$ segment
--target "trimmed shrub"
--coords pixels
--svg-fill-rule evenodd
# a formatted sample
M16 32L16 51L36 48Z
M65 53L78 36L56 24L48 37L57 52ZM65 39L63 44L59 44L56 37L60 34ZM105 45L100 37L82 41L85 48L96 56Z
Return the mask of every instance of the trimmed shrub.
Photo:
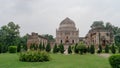
M43 42L42 50L45 50L45 46Z
M120 54L115 54L109 57L109 62L112 67L113 68L120 68Z
M95 53L95 49L94 45L91 45L90 49L90 53L93 54Z
M78 49L80 54L86 53L87 51L86 46L82 43L81 43L77 46L77 50Z
M20 52L21 51L21 47L20 43L17 47L17 52Z
M8 50L10 54L11 53L16 53L17 51L17 47L15 46L9 46Z
M64 48L63 44L60 44L59 47L59 51L62 53L64 53Z
M120 53L120 46L118 46L118 53Z
M88 54L90 51L90 47L88 45L87 50Z
M116 52L116 50L115 45L112 45L111 47L111 51L114 55Z
M57 53L57 45L55 44L53 49L53 53Z
M72 53L72 49L70 45L68 48L68 54L71 54Z
M42 51L42 43L40 43L39 46L40 51Z
M80 52L79 51L77 48L78 44L76 42L74 49L74 51L76 54Z
M27 62L40 62L49 61L51 59L48 53L44 51L30 51L26 52L21 52L19 58L20 61Z
M46 52L50 52L51 51L51 47L49 42L46 47Z
M0 53L2 53L2 45L0 43Z
M105 47L105 53L109 53L109 46L107 44Z

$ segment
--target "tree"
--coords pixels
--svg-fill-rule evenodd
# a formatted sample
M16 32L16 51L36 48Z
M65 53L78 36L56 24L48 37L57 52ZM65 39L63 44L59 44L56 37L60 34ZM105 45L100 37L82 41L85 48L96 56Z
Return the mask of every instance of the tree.
M95 49L94 45L91 45L90 49L90 53L93 54L95 53Z
M53 49L53 53L57 53L57 44L55 44Z
M64 48L63 44L60 44L59 47L59 51L62 53L64 53Z
M120 45L118 48L118 53L120 53Z
M79 52L77 48L78 44L76 43L74 48L74 52L76 53L80 53Z
M88 45L87 50L88 54L90 51L90 47Z
M2 53L2 45L0 43L0 53Z
M109 53L109 46L107 44L105 47L105 53Z
M41 52L42 50L42 43L40 41L39 48Z
M72 52L71 46L69 46L68 49L68 54L71 54Z
M43 44L42 49L45 50L45 46L43 42Z
M20 52L21 50L21 45L17 45L17 52Z
M49 42L46 47L46 51L49 52L51 51L51 47Z
M13 46L14 45L18 45L19 43L19 37L20 37L19 33L19 29L20 29L19 25L18 25L13 22L9 22L8 24L1 27L0 32L0 41L2 45L2 52L7 52L8 51L8 47L12 45Z
M117 36L116 34L114 38L116 46L118 46L119 48L120 44L119 46L120 42L120 34L117 34Z
M48 34L43 34L45 35L41 35L49 40L47 41L54 41L54 40L53 36Z
M114 43L111 47L111 51L114 55L116 53L116 49Z
M100 28L98 27L103 28L104 28L104 22L102 21L94 21L92 25L91 24L91 28Z
M102 51L102 47L103 46L99 45L97 53L101 53Z

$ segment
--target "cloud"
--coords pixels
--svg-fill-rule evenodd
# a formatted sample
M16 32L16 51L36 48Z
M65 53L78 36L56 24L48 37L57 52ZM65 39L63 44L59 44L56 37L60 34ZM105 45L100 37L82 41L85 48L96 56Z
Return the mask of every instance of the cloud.
M4 25L11 21L15 22L15 23L20 25L21 27L20 32L21 30L21 35L23 35L27 33L30 33L34 31L34 32L38 32L40 34L44 34L46 33L51 34L55 36L55 29L59 27L59 23L65 18L68 17L72 19L76 24L77 28L79 28L80 32L80 36L85 36L89 29L90 29L90 25L91 25L93 21L98 20L102 20L105 22L110 22L115 25L120 25L120 13L119 15L120 10L119 6L120 1L118 0L99 0L0 0L0 26Z

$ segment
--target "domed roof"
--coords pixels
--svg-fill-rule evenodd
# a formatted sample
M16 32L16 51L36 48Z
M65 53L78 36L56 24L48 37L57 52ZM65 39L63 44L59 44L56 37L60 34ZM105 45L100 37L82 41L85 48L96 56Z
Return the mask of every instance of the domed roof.
M75 24L71 19L67 17L68 18L66 18L59 24L61 25L68 24L75 25Z
M67 17L67 18L64 19L60 24L60 25L59 29L62 30L76 30L75 24L72 20Z

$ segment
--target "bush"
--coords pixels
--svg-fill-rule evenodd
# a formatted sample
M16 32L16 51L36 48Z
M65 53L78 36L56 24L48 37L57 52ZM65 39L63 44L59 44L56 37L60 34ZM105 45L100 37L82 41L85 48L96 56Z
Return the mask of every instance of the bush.
M109 46L107 44L105 47L105 53L109 53Z
M70 45L68 48L68 54L71 54L72 53L72 49Z
M90 47L88 45L87 50L88 54L90 51Z
M80 54L86 53L87 51L86 46L82 43L81 43L77 46L77 50L78 49Z
M57 53L57 45L55 44L53 49L53 53Z
M46 47L46 51L49 52L51 51L51 47L49 42Z
M78 44L75 44L74 51L75 53L79 53L78 49L77 48Z
M111 47L111 51L114 55L116 52L116 50L115 45L112 45Z
M118 53L120 53L120 46L118 46Z
M17 51L17 47L15 46L9 46L8 50L10 54L11 53L16 53Z
M93 54L95 53L95 49L94 45L91 45L90 49L90 53Z
M63 44L60 44L59 47L59 51L62 53L64 53L64 48Z
M102 52L102 46L100 44L97 51L98 54Z
M2 45L0 43L0 53L2 53Z
M44 51L30 51L26 52L21 52L19 58L20 61L27 62L38 62L49 61L51 59L48 53Z
M42 52L42 43L39 44L39 48Z
M120 54L116 54L109 57L109 62L112 67L113 68L120 68Z

